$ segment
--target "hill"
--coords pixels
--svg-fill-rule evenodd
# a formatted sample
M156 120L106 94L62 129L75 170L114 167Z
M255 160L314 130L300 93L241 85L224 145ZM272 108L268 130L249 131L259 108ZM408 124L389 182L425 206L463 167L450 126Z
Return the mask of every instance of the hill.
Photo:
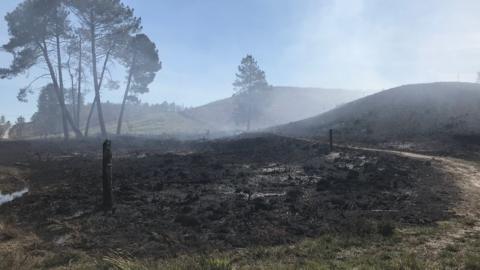
M452 82L441 82L435 83L406 85L377 93L349 103L321 115L304 120L273 128L271 130L279 134L291 136L306 137L323 137L330 129L334 129L337 137L349 139L364 140L385 140L406 139L420 137L437 137L457 135L469 135L480 134L480 84Z
M253 129L259 129L269 127L303 119L325 112L347 102L357 99L365 95L363 92L338 89L306 88L291 87L274 87L272 91L259 97L267 99L269 104L264 110L264 114L252 123ZM185 111L183 114L207 125L212 126L224 131L242 129L244 128L236 126L232 118L234 106L233 98L227 98Z

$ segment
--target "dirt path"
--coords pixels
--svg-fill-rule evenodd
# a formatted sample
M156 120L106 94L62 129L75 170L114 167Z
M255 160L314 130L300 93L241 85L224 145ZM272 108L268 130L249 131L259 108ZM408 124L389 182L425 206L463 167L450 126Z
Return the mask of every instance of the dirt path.
M414 153L401 151L370 148L348 146L347 148L357 150L391 154L401 156L412 158L424 162L430 161L432 165L436 167L452 177L461 191L460 195L461 199L455 206L453 210L457 216L461 219L461 222L456 223L448 227L444 234L438 236L431 239L420 248L432 254L437 254L448 246L464 239L468 237L480 234L480 164L470 161L449 157L443 157Z

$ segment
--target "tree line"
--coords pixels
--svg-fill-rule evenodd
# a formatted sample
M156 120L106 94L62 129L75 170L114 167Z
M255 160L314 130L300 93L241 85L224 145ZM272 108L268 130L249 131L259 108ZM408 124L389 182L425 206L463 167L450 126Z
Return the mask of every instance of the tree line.
M28 130L24 134L35 137L45 137L54 134L58 134L62 132L61 112L56 99L51 90L51 84L42 88L38 97L37 110L31 118L31 123L27 126ZM125 104L118 104L107 102L102 103L105 123L112 123L118 120L119 113L123 110L128 110L129 113L127 118L124 118L122 122L127 123L133 119L141 119L146 115L153 115L171 112L181 112L187 109L183 106L174 103L164 102L160 104L152 104L136 102L132 102ZM84 124L93 104L89 104L80 106L80 115L82 119L82 124ZM97 118L92 118L89 124L93 127L99 127L99 122Z
M69 138L71 130L78 137L87 136L92 116L96 111L102 136L107 137L101 98L105 88L118 88L110 72L112 65L119 63L126 69L126 86L124 92L122 106L118 118L116 134L121 134L125 106L128 101L138 100L138 95L148 92L148 87L162 67L156 46L146 34L142 33L141 19L135 16L133 9L125 5L119 0L25 0L5 16L8 26L9 40L2 48L13 56L13 60L9 67L0 69L0 78L11 78L22 74L35 67L48 71L34 79L32 83L21 89L18 94L18 100L25 100L31 92L33 83L39 79L47 77L52 82L44 88L48 93L43 98L54 99L60 112L61 126L65 139ZM95 96L82 133L80 125L80 113L86 89L84 85L87 82L93 90Z

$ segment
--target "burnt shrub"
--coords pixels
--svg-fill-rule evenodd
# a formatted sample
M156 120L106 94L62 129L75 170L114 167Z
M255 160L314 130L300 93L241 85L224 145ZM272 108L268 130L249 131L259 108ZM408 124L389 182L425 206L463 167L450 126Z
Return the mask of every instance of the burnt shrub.
M388 220L382 220L384 221L380 221L377 225L377 233L385 237L392 237L395 231L395 225L392 221Z
M350 220L343 225L344 229L348 233L355 236L363 237L371 235L375 233L375 224L371 221L366 218L362 217L352 217Z

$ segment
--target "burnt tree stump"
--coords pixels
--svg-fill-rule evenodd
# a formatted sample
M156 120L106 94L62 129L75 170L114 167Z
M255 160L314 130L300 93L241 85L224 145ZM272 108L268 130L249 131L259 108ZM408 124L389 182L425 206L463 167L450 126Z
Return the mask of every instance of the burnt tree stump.
M113 203L112 180L112 157L111 142L110 140L106 140L103 145L103 172L102 176L103 180L103 207L104 211L108 211L113 209Z

